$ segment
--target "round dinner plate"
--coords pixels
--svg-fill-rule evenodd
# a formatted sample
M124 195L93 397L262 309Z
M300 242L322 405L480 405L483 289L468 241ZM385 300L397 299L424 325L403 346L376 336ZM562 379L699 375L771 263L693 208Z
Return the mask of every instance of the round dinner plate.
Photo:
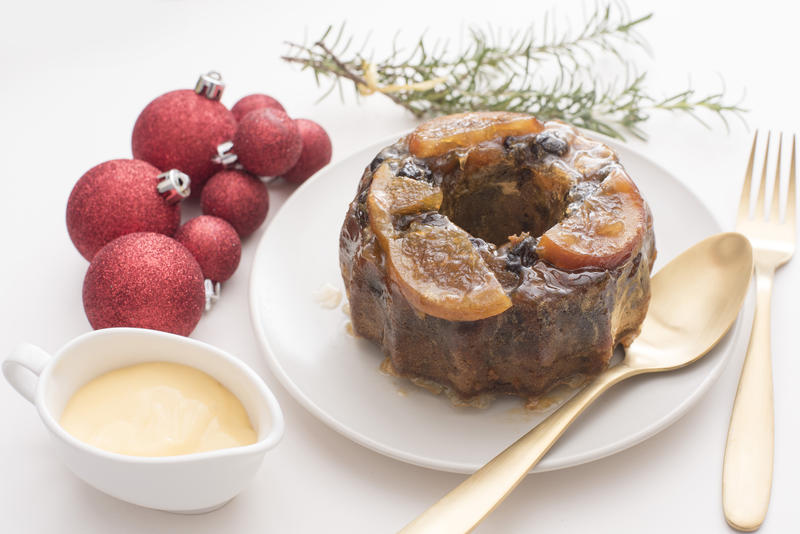
M330 167L305 183L288 199L264 233L257 250L250 281L250 305L254 329L272 372L299 403L329 426L359 444L402 461L444 471L472 473L552 412L528 412L518 398L499 397L486 409L453 406L446 396L433 394L402 379L381 374L379 367L384 357L379 347L350 333L345 299L335 309L320 304L319 291L331 285L345 294L338 263L338 233L363 171L380 149L398 139L398 135L373 144ZM741 316L731 331L709 354L691 366L672 372L636 377L614 387L582 415L535 468L534 472L559 469L598 459L632 446L666 428L697 402L720 374L741 331ZM722 229L705 205L670 173L625 144L593 134L614 148L650 205L654 216L658 257L654 271L694 243Z

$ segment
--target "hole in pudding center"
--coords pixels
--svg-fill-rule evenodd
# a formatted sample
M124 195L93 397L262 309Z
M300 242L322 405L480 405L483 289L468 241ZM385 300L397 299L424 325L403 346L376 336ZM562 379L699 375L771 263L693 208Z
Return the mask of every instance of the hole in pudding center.
M442 184L443 200L440 212L472 235L499 246L507 242L509 236L528 232L533 236L539 237L562 218L566 208L569 183L566 179L525 167L515 168L501 167L477 169L470 173L457 172L445 178Z

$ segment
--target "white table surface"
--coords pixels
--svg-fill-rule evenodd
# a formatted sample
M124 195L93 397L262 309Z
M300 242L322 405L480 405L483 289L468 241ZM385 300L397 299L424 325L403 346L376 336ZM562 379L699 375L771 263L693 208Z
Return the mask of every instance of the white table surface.
M313 39L328 24L347 19L350 29L384 43L400 28L409 40L426 27L431 36L457 36L466 24L489 22L497 26L537 21L554 2L507 2L445 8L444 3L404 1L404 9L385 14L376 2L227 2L142 0L137 2L4 2L0 11L0 153L2 244L0 255L0 356L26 340L52 351L90 328L81 306L81 286L87 263L72 246L64 224L66 200L76 179L101 160L130 156L130 131L137 114L150 99L169 90L192 86L200 71L221 70L229 84L223 100L229 106L246 93L266 92L280 99L292 116L315 118L333 138L334 159L341 159L372 140L415 125L414 119L377 95L355 103L348 88L345 105L335 97L318 104L313 78L279 61L283 40L302 40L306 28ZM224 287L224 298L201 322L191 336L230 351L252 366L275 392L286 415L286 437L268 456L253 484L223 509L202 516L181 516L144 509L115 500L82 483L57 461L45 430L32 407L4 383L0 389L0 533L213 532L394 532L464 478L407 465L370 451L335 433L301 408L270 374L251 331L247 298L249 268L262 229L245 241L239 271ZM529 476L478 530L487 533L544 532L728 532L720 506L721 465L728 420L744 349L742 345L715 386L684 418L652 439L613 457L575 468ZM643 29L654 55L643 63L657 94L682 89L690 78L695 87L714 91L722 75L732 98L744 93L749 126L797 131L800 126L798 61L800 11L794 2L763 0L759 2L636 2L633 14L656 13ZM710 131L685 117L658 114L645 126L650 141L632 144L670 170L700 196L726 228L732 228L751 131L734 122L729 134L712 118ZM800 470L798 419L800 364L792 337L797 328L800 263L796 260L778 272L772 310L776 430L775 469L771 507L761 532L796 532L795 510ZM271 218L292 189L283 183L271 184ZM560 13L580 9L580 1L560 4Z

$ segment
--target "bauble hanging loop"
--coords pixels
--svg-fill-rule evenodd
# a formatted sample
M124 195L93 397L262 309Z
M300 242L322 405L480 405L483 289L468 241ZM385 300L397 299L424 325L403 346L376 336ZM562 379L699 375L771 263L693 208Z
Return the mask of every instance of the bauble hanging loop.
M233 141L227 141L217 146L217 154L213 159L214 162L222 165L226 168L232 167L238 160L238 156L233 151Z
M225 84L220 73L213 71L209 71L208 73L200 75L200 76L195 87L195 92L200 95L204 96L209 99L219 101L225 88Z
M220 299L221 295L221 282L214 282L209 279L204 279L205 303L205 310L206 312L210 311L214 304Z
M174 204L188 197L191 193L191 181L188 175L175 169L157 175L159 180L157 187L158 192L164 197L168 204Z

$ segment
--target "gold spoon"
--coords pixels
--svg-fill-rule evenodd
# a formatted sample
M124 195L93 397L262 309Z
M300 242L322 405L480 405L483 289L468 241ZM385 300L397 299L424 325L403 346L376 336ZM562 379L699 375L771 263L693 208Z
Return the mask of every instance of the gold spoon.
M748 289L752 270L752 249L747 239L738 233L722 233L709 238L691 247L659 271L651 280L652 298L639 336L625 351L625 358L621 363L608 369L551 415L484 466L401 530L400 534L461 534L469 532L504 500L528 472L546 453L572 422L601 394L613 385L625 379L639 374L673 370L694 362L709 351L726 333L736 318Z

